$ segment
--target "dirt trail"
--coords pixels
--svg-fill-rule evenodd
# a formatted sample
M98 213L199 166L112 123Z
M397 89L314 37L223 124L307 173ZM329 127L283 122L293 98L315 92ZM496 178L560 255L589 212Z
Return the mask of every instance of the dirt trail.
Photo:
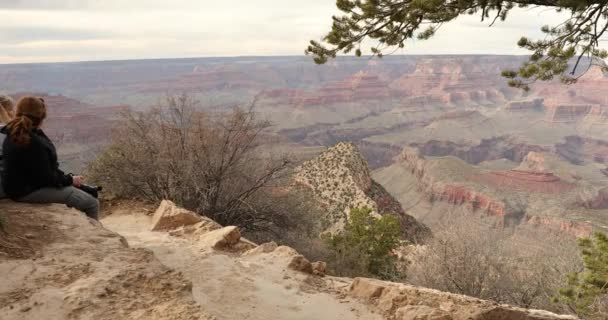
M187 238L175 237L163 232L150 232L151 217L131 212L130 214L114 214L102 220L105 227L124 236L132 247L150 249L163 264L182 273L186 279L192 281L194 298L208 314L219 319L246 319L258 320L276 319L305 320L316 319L370 320L383 319L380 315L372 313L366 306L348 298L341 292L350 285L350 280L313 277L287 269L286 264L276 255L263 254L259 255L243 255L217 252L201 246Z

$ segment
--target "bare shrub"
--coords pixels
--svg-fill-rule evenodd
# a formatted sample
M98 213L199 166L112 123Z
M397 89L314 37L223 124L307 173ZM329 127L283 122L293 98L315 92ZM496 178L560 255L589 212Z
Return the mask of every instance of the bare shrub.
M285 208L278 207L274 200L276 192L285 186L280 185L291 164L287 157L274 155L270 150L269 137L266 133L271 123L257 119L253 108L236 108L230 113L211 113L199 111L197 102L187 95L168 96L164 103L146 112L131 111L124 113L113 133L110 144L88 168L88 175L97 183L102 185L111 196L123 198L137 198L155 201L170 199L182 206L210 217L223 225L236 225L247 231L276 232L277 228L288 227L292 222Z
M563 306L553 303L552 299L563 285L565 275L579 268L581 263L574 240L547 233L540 234L538 230L526 230L524 226L516 230L500 230L485 224L461 218L450 222L434 233L434 238L426 245L410 256L411 262L408 268L408 280L414 284L449 292L467 295L528 308L539 308L562 312L566 311ZM548 242L552 245L541 245ZM533 243L540 244L534 247Z
M265 194L265 198L256 198L256 206L267 206L269 211L283 213L283 218L289 223L274 224L263 230L259 230L245 231L244 235L249 239L258 243L262 243L272 241L292 247L310 259L322 260L325 256L323 248L318 247L316 243L321 242L319 235L326 227L327 223L323 208L319 206L319 204L314 198L310 189L296 185L290 185L290 186L274 192ZM283 225L289 225L288 229L284 228ZM285 184L289 184L286 180Z

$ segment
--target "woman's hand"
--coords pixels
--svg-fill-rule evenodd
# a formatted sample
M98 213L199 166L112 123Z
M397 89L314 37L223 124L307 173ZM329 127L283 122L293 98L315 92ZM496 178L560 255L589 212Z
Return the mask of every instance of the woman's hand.
M74 176L72 177L73 181L73 186L75 187L79 187L83 184L84 180L84 177L80 176Z

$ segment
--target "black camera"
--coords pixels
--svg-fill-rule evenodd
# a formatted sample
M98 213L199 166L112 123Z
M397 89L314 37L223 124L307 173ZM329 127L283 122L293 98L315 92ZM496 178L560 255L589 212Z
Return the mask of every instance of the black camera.
M101 186L92 186L84 184L81 184L79 188L80 189L85 192L96 198L98 198L99 194L103 189Z

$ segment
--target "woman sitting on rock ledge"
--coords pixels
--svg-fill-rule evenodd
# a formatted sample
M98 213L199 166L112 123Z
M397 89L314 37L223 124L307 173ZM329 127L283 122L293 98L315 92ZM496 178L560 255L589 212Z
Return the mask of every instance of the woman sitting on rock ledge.
M3 142L2 153L4 170L2 174L2 184L6 194L12 199L19 202L38 203L54 203L65 204L81 211L91 218L97 220L98 218L99 203L96 198L79 189L83 181L83 177L68 175L59 169L56 149L51 141L40 128L47 114L47 110L45 102L41 97L25 96L17 102L15 116L0 132L7 136Z
M13 116L14 102L9 96L4 95L0 95L0 128L2 127L12 120ZM4 140L4 135L0 134L0 180L3 171L2 154L2 144ZM6 198L6 195L2 187L2 185L0 182L0 199Z

